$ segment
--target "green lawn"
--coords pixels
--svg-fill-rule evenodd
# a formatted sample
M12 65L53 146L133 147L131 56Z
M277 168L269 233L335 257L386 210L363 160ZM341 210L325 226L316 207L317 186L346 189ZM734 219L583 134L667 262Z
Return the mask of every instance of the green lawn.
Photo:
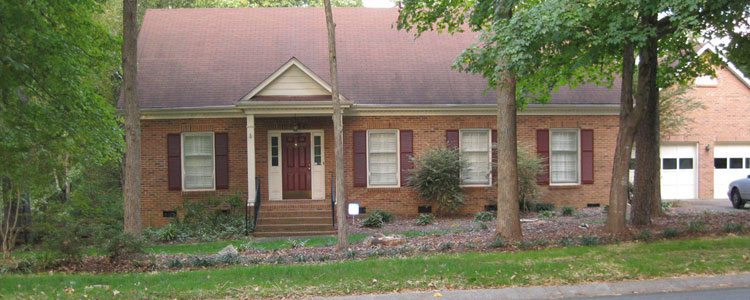
M95 298L112 297L114 289L127 298L264 297L315 295L335 295L356 292L387 292L399 290L429 289L433 286L439 288L470 288L580 283L594 281L613 281L627 279L637 279L690 274L715 274L750 271L750 264L741 254L750 250L750 237L726 237L714 239L680 240L649 243L624 243L617 245L586 247L553 248L533 251L426 255L403 258L388 258L296 265L271 265L241 266L193 271L119 274L72 274L0 275L0 298L59 297L81 297L83 293ZM72 286L76 290L68 295L64 289Z

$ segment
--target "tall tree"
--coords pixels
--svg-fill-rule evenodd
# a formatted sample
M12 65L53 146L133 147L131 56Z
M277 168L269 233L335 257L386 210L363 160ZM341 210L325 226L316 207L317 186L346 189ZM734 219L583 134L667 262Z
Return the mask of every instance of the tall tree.
M125 128L126 146L123 194L125 231L140 237L141 230L141 217L140 213L141 203L141 139L140 114L137 89L137 0L123 0L123 32L122 55L123 83L123 100L125 111Z
M498 210L496 237L517 240L523 238L520 224L517 149L516 118L517 106L524 107L525 103L519 103L517 96L515 73L510 70L495 67L507 63L501 58L493 56L475 60L468 59L466 65L461 65L462 58L457 59L457 65L461 71L480 73L489 80L489 88L497 90L497 123L498 137L496 149L498 160L497 206ZM497 24L508 23L519 1L506 0L481 2L437 2L421 0L405 0L399 15L398 28L406 30L416 29L417 37L426 31L445 30L451 34L465 30L467 24L471 30L485 33L492 32ZM481 48L488 45L482 44L474 47Z
M324 8L325 12L328 36L329 62L330 76L332 88L333 119L335 150L334 157L336 162L335 167L335 192L337 221L338 249L342 251L348 247L346 212L346 198L344 179L343 129L341 106L338 81L335 32L335 24L333 20L332 10L330 0L324 0Z

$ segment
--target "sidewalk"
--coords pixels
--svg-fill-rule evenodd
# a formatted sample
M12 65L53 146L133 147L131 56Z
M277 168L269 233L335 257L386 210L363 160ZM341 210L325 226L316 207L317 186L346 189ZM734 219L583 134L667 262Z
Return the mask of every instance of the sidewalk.
M314 298L317 299L354 300L383 300L388 299L401 300L434 299L446 300L451 299L471 300L490 299L553 299L566 298L642 294L689 291L723 288L729 288L750 287L750 273L717 276L673 278L637 281L630 281L606 283L599 283L565 286L544 286L494 289L458 290L437 290L428 292L398 293L338 297L328 298ZM443 296L436 295L438 293Z

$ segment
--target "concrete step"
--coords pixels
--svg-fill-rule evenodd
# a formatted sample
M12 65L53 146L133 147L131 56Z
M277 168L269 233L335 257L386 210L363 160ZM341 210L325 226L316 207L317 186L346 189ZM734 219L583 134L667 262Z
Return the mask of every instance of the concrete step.
M329 225L333 223L330 213L328 216L316 217L303 216L299 217L290 217L286 216L282 217L269 217L261 214L258 220L258 225L271 225L294 224L314 224Z
M259 221L265 218L273 218L284 217L288 218L311 217L326 217L330 218L332 214L330 210L269 210L263 211L262 209L259 213Z
M307 236L329 236L336 235L336 231L307 231L295 232L285 231L283 232L254 232L252 236L259 237L286 237Z
M257 224L254 232L288 232L327 231L333 231L334 229L332 224L328 223L329 224Z

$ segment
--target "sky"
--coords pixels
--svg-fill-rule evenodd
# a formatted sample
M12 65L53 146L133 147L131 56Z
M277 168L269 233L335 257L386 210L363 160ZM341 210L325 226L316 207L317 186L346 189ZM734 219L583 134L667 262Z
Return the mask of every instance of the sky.
M388 8L393 7L395 6L393 0L363 0L363 5L364 7L377 8Z

